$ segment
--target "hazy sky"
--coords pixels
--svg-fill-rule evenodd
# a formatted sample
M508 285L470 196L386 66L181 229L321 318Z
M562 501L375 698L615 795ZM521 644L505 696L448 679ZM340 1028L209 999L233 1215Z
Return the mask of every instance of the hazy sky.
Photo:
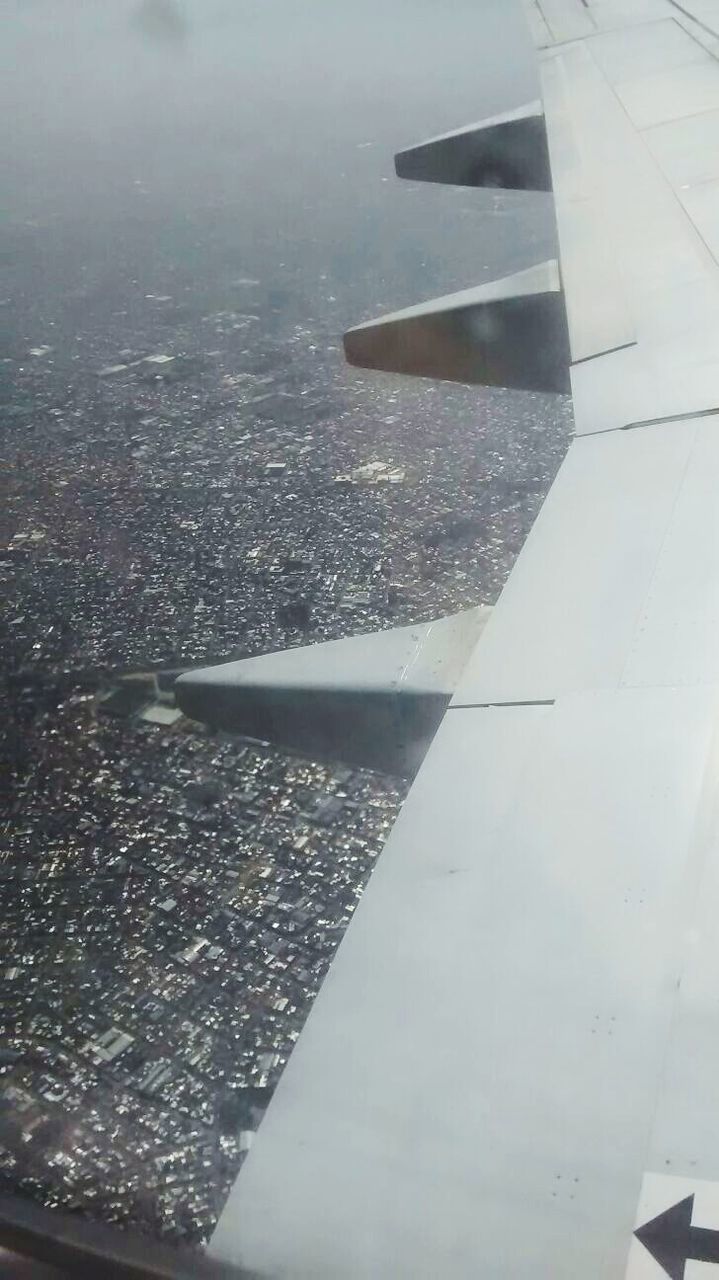
M146 177L149 165L181 182L175 166L179 154L184 154L186 179L223 173L230 190L248 140L262 156L262 166L303 161L306 152L316 153L339 142L347 148L373 138L389 150L536 96L533 63L517 4L512 0L371 0L351 4L344 0L102 0L4 0L3 118L11 124L5 143L16 163L19 181L41 180L53 157L82 191L94 181L86 161L105 159L104 176L114 171L118 180L133 162Z
M462 229L462 209L496 212L498 197L485 192L459 193L423 187L421 197L393 176L392 154L402 146L530 99L537 94L534 60L518 7L509 0L237 0L0 0L4 16L0 103L5 124L2 143L5 213L11 225L66 223L112 232L113 225L164 219L170 229L183 219L223 217L247 245L275 229L278 241L323 241L328 259L367 244L368 271L380 278L408 235L443 259L449 284L469 285L516 249L520 265L537 257L533 245L523 246L514 226L500 227L491 217L483 230L499 246L483 252L476 234L477 268L467 261L468 237ZM400 272L391 305L414 300L415 285Z

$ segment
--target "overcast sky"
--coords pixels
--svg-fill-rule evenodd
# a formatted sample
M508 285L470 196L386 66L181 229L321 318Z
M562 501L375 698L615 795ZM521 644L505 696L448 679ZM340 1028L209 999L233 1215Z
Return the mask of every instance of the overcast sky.
M74 260L67 232L80 229L89 261L92 235L105 236L107 254L116 240L117 275L135 270L128 236L134 226L147 258L160 235L178 242L189 221L244 249L242 269L267 271L273 242L280 260L292 252L301 261L336 264L347 324L379 305L393 309L445 289L464 287L538 259L549 236L541 197L515 196L510 218L496 217L506 196L406 185L394 178L392 154L403 146L529 100L537 94L535 62L517 0L185 0L0 0L4 19L0 102L5 127L0 144L7 226L44 233L42 288L67 288L62 259ZM367 280L351 298L343 280L362 265Z

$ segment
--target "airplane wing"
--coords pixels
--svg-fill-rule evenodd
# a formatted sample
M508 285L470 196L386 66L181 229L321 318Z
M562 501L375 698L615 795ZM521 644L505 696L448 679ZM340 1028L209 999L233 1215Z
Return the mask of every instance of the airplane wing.
M530 0L528 11L540 52L541 102L410 149L398 157L398 171L416 179L545 188L549 154L561 258L523 277L364 325L347 336L348 355L359 364L561 390L569 364L577 434L502 595L455 684L451 701L313 1009L212 1239L211 1253L272 1277L447 1277L563 1280L719 1276L719 61L719 0Z

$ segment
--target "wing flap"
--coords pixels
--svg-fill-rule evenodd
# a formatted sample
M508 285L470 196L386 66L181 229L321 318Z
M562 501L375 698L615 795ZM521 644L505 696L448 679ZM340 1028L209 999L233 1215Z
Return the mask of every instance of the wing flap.
M685 557L687 582L683 602L688 630L701 621L706 575L692 574L691 560L698 535L719 576L719 544L714 542L714 509L696 512L703 530L677 529L678 511L683 492L690 501L687 472L701 470L703 454L697 451L697 434L701 429L712 439L719 439L719 417L578 439L571 447L478 646L469 661L454 697L459 704L552 698L571 689L619 687L641 630L647 626L645 612L665 540L671 536ZM672 683L682 668L683 654L676 651L673 666L668 655L660 683ZM672 621L672 603L665 598L661 615L653 614L652 626L662 634ZM719 678L719 629L708 642L716 644L718 662L708 675ZM694 670L695 681L707 677L706 662ZM643 633L643 646L651 644L650 635Z
M189 716L219 729L272 742L316 759L333 759L372 769L411 777L419 766L471 652L491 610L480 607L431 622L304 646L185 672L174 685L178 705Z
M398 152L395 157L395 167L398 176L406 179L474 186L486 186L551 191L551 177L542 104L539 100L494 118L440 136Z
M360 367L462 382L550 392L568 391L568 344L565 313L557 263L549 261L503 279L405 309L358 326L344 334L345 352L349 363Z
M684 949L683 925L702 850L695 842L695 818L717 776L709 769L717 723L717 694L697 689L604 691L561 698L552 706L449 711L331 969L214 1236L215 1254L278 1275L325 1277L552 1276L554 1280L614 1280L624 1272ZM719 1122L710 1117L695 1153L706 1169L715 1157ZM719 1046L715 1030L709 1048L716 1067Z

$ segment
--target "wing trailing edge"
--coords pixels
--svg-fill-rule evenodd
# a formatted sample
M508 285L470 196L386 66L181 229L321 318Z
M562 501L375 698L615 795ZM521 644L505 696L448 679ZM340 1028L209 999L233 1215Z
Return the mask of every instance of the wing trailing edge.
M538 100L514 110L430 139L398 152L395 157L395 167L398 178L456 185L508 188L519 190L552 191L552 183L546 129L542 104Z
M491 610L480 607L436 621L291 649L185 673L174 685L178 703L184 713L215 728L267 741L316 759L340 760L348 764L412 777L421 763Z
M345 355L353 366L476 384L554 393L569 393L569 342L559 268L556 260L549 260L513 275L384 316L349 330L344 337Z
M566 314L558 263L552 259L505 278L405 309L352 328L343 336L347 362L359 367L465 383L553 393L569 393L570 350ZM552 191L551 168L543 104L538 100L406 148L395 155L395 166L398 177L435 183L543 191Z

